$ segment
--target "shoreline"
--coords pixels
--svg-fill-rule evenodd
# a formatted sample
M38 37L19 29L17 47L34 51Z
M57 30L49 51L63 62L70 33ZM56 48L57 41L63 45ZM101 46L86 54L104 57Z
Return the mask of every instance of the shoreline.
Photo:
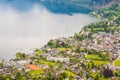
M67 36L68 37L71 35L72 36L74 35L74 33L76 33L77 31L76 30L78 30L78 28L80 28L79 25L78 26L76 26L76 28L73 27L73 28L71 28L69 29L70 26L66 27L66 28L64 28L64 31L67 31L67 32L65 32L59 35L61 37L62 35L65 37ZM34 42L36 42L37 41L37 43L35 43L34 47L31 48L35 48L36 47L36 48L40 48L40 46L39 45L37 45L38 47L35 46L36 44L42 44L41 47L48 43L47 43L50 39L57 39L58 38L58 36L52 37L52 38L49 38L49 40L48 39L47 40L45 38L46 41L44 45L43 42L42 43L40 41L44 41L44 38L39 38L38 36L37 38L34 39L34 38L32 39L31 40L34 40L34 42L32 43L33 46ZM95 17L93 17L89 15L83 14L81 15L81 13L79 13L72 16L69 16L72 17L75 16L76 17L76 16L80 16L81 18L82 16L88 17L89 16L90 19L91 19L91 21L93 20L93 21L97 21L95 20ZM26 52L29 51L29 49L32 49L30 48L28 49L27 47L25 47L27 49L27 51L25 50L25 51L21 50L21 48L18 47L18 48L16 48L16 49L14 48L15 51L17 52L23 52L24 53L24 52L26 53ZM89 20L84 23L90 24L91 22L88 22ZM68 31L74 30L72 32L68 33ZM12 52L13 55L13 50L11 49L10 52ZM22 37L21 37L20 40L19 39L17 39L18 41L20 41ZM13 43L15 42L13 40L11 41ZM30 42L29 38L27 40ZM65 15L61 15L61 16L65 16ZM56 16L59 16L59 15L56 15ZM67 17L69 17L68 14ZM77 23L74 23L74 24L77 24ZM14 40L17 40L13 38ZM23 39L22 41L24 43ZM19 51L16 51L16 49ZM82 24L83 27L81 29L84 27ZM84 24L85 26L86 24ZM66 30L67 28L68 30ZM80 30L78 32L80 32ZM66 36L64 36L65 34ZM11 40L10 38L9 40ZM22 48L23 50L24 48ZM6 51L8 51L7 49ZM9 54L11 54L8 52ZM5 41L5 40L2 40ZM12 44L15 45L15 44ZM41 39L43 39L41 40ZM18 44L16 43L16 44ZM78 19L79 20L79 19ZM80 19L81 20L81 19ZM81 23L80 23L81 24ZM83 23L82 23L83 24ZM71 25L72 26L72 25ZM63 32L63 31L62 31ZM56 35L57 35L57 34ZM26 39L25 39L26 40ZM19 42L18 42L19 43ZM21 43L22 44L22 43ZM23 46L24 47L24 46ZM29 47L29 46L28 47ZM14 57L14 56L13 57Z

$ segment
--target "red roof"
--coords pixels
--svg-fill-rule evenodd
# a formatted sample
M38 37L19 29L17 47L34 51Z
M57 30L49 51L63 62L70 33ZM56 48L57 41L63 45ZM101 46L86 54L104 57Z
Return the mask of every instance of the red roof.
M40 67L36 66L32 64L31 64L27 67L30 68L32 70L40 70Z

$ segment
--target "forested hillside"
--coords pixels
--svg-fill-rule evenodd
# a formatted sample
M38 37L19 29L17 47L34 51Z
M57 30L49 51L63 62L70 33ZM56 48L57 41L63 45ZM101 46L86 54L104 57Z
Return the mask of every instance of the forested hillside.
M85 7L92 7L93 8L102 7L106 5L113 4L120 2L120 0L58 0L60 1L56 0L40 0L45 2L47 2L45 1L52 3L64 3L68 4L81 5Z

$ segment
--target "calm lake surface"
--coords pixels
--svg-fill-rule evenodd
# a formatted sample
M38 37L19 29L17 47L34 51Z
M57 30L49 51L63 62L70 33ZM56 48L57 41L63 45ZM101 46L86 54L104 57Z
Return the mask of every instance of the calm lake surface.
M39 4L35 2L26 2L29 0L23 0L23 3L20 3L21 0L12 0L14 1L6 0L1 0L0 3L0 58L4 58L9 59L14 57L16 53L17 52L21 52L30 53L31 49L38 48L39 48L45 44L51 39L54 39L60 37L67 37L72 36L75 32L79 32L83 27L83 26L96 21L96 18L94 18L86 14L78 13L72 15L64 14L58 14L54 13L49 10L43 5Z

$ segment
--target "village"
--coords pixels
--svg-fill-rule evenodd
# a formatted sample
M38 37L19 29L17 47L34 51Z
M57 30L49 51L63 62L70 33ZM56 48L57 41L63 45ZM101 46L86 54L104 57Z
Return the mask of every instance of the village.
M96 23L91 24L84 27L79 33L75 33L74 36L70 36L69 38L61 37L57 39L51 39L47 44L42 47L38 49L34 49L33 52L29 53L30 54L20 52L16 53L16 57L12 59L8 60L2 59L0 61L0 80L51 80L120 80L120 23L120 19L119 15L118 14L119 10L116 11L116 15L118 15L118 16L113 15L106 15L106 13L116 9L107 9L109 11L104 10L98 11L101 13L93 13L98 15L103 18L104 21ZM117 7L114 7L117 9L120 8L118 5ZM111 20L111 16L112 18L114 20Z
M119 79L119 73L120 69L120 63L119 65L120 58L119 48L120 50L120 39L119 32L117 32L113 34L100 32L101 33L95 33L92 35L90 36L94 38L93 40L89 39L85 39L80 41L74 37L66 38L62 37L54 40L52 40L46 45L40 49L37 49L33 51L33 53L25 55L26 54L18 53L16 55L16 59L12 59L8 61L6 60L1 60L0 69L0 74L5 77L8 76L8 79L10 75L12 79L15 79L18 74L17 75L18 72L26 74L27 75L20 75L24 77L23 78L22 80L31 79L29 80L36 78L41 80L46 78L49 74L50 75L54 78L58 79L60 78L66 80L83 80L87 79L89 80L93 80L96 78L100 79L99 78L104 76L105 74L98 74L105 69L113 70L111 71L115 72L111 75L111 76ZM81 35L87 35L90 33L88 32L84 32L83 34L79 33ZM113 74L116 73L118 76L114 75ZM110 78L112 77L107 77ZM63 75L64 73L64 77Z

